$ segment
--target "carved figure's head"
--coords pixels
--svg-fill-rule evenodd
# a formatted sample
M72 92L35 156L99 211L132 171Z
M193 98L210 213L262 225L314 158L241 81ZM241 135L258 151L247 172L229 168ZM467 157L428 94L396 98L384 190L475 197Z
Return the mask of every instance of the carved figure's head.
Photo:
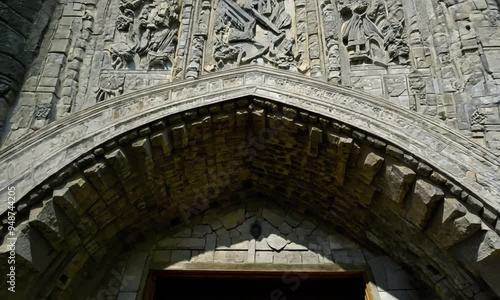
M116 26L119 31L128 31L133 22L133 18L128 17L130 16L123 15L119 15L116 21Z
M363 1L356 1L351 4L351 10L356 13L361 14L365 13L369 6L369 4L367 1L361 0Z

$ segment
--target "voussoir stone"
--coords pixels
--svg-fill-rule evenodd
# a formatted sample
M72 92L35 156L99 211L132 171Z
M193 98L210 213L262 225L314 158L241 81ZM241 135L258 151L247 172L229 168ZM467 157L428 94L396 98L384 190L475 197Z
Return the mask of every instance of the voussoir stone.
M400 204L403 203L405 197L408 191L416 176L416 174L413 170L408 167L401 164L392 159L386 159L384 169L383 169L380 177L378 177L375 183L378 189L392 200L395 202Z
M425 179L417 179L413 188L410 192L410 196L407 203L407 211L406 218L415 225L420 228L424 228L431 216L439 201L444 198L444 193L441 188L438 187Z
M438 245L444 248L448 248L459 242L468 238L481 229L481 220L478 216L468 212L460 202L454 198L450 197L446 197L437 211L432 222L426 231L427 235Z
M373 152L365 152L360 155L358 162L358 168L361 176L365 181L367 183L371 183L373 179L382 166L384 161L383 157Z

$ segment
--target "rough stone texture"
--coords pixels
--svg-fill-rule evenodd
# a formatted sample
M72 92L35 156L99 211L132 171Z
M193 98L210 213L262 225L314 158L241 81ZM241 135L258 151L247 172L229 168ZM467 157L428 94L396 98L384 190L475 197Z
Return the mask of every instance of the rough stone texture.
M427 222L430 218L438 202L444 198L444 194L442 190L435 185L424 179L418 179L415 183L413 190L412 190L407 203L407 218L415 225L422 229L426 226Z
M262 5L253 4L249 7L227 0L194 2L169 0L162 4L155 2L149 6L142 1L120 1L102 0L82 1L29 0L19 2L10 0L0 5L0 21L9 28L2 31L2 55L21 49L12 56L2 56L2 64L22 62L8 77L16 82L15 91L47 93L46 98L55 95L53 116L42 126L114 96L177 80L198 78L203 75L253 64L289 71L333 84L339 84L382 97L399 106L432 118L460 131L478 143L500 154L499 50L500 45L498 3L494 1L447 1L429 0L422 3L415 0L368 1L366 6L358 7L349 1L334 2L321 0L305 1L277 1L265 11ZM4 133L3 144L10 144L31 131L31 124L19 124L18 119L32 118L25 92L18 95L17 105L9 104L14 113ZM59 81L47 82L45 66L50 64ZM237 31L230 31L229 22L243 27ZM50 57L55 54L62 55L62 60L54 62ZM368 24L369 30L360 31L358 23ZM37 49L41 50L32 65L30 61Z
M468 200L474 193L443 173L435 171L425 180L416 176L420 158L384 141L336 120L328 119L311 111L298 110L295 118L284 117L281 113L294 107L256 97L241 97L235 100L208 104L136 126L133 130L122 133L72 160L70 165L62 165L63 158L57 158L56 173L19 200L15 206L20 215L29 215L30 221L25 230L36 234L23 236L22 243L29 244L40 236L54 255L63 251L71 258L75 258L80 249L84 249L93 262L98 263L114 248L128 247L152 230L181 223L205 226L188 228L158 243L163 249L172 251L169 260L180 264L197 256L199 251L205 251L198 259L219 262L271 261L269 255L257 253L281 248L280 254L272 257L272 263L318 264L328 260L357 265L368 260L356 245L335 236L329 237L318 225L321 220L332 222L362 243L380 248L405 265L424 282L433 287L441 298L458 297L466 298L481 292L487 295L492 291L480 281L494 283L487 270L480 273L481 261L467 263L467 258L452 251L486 233L498 238L497 233L481 223L491 221L491 216L477 215L470 210ZM61 290L44 283L54 282L68 267L50 256L35 262L27 251L23 249L22 256L28 265L35 263L37 269L54 268L59 271L30 274L42 295L70 295L83 279L73 267L64 275L73 274L73 281ZM270 205L248 205L235 209L227 209L232 203L240 203L253 195L262 195ZM253 241L248 229L257 220L262 225L262 236ZM494 259L496 251L485 251L481 245L476 252L484 261ZM307 130L313 125L325 135L321 142ZM71 224L60 229L59 224L68 223L56 216L62 211ZM414 208L409 201L419 199L418 215L410 213ZM423 220L429 218L427 227L419 228L412 220ZM310 145L317 143L317 155L311 155ZM468 197L452 196L458 191L467 191ZM69 244L57 243L64 232ZM313 220L303 220L301 213L315 216ZM308 236L324 237L319 240L307 240ZM337 169L342 169L343 181L339 179ZM42 173L35 171L35 178L44 178ZM290 207L297 209L300 213L289 212ZM89 262L82 269L95 267ZM18 194L22 196L22 186L18 185ZM216 211L208 208L215 206L222 207ZM476 270L470 275L465 268Z
M437 211L432 224L429 227L427 231L430 236L436 243L440 243L446 248L456 243L469 237L476 232L481 229L481 220L479 217L468 212L462 204L454 198L450 198L446 197L441 206Z
M7 0L0 3L0 38L1 42L0 51L0 87L0 100L6 100L7 104L0 107L0 140L3 144L4 138L9 131L18 129L15 123L8 124L8 117L13 110L18 108L29 107L34 108L33 103L25 103L29 100L22 94L18 94L25 79L25 74L34 60L36 55L45 56L44 52L39 50L40 44L42 40L49 40L51 30L46 30L49 21L53 16L58 21L59 15L54 13L54 9L59 5L59 1L53 0L27 0L21 1ZM13 119L29 117L29 110L22 112L23 116L15 115ZM21 129L22 134L27 133ZM44 31L49 33L44 36Z
M213 242L208 241L202 248L186 251L182 245L187 240L196 238L196 229L206 225L199 224L194 220L187 228L184 223L163 232L135 246L133 250L122 254L117 258L113 258L107 271L103 272L103 280L92 280L88 283L100 282L92 289L87 289L84 294L96 298L103 290L107 290L106 295L111 299L120 299L130 293L141 297L143 292L142 285L149 270L180 270L193 268L199 268L200 264L205 264L204 268L217 270L217 264L231 265L235 268L250 269L255 262L261 269L264 263L266 268L277 268L286 264L287 270L292 271L303 266L319 266L322 270L335 269L340 267L344 270L365 270L372 280L372 285L378 287L371 290L371 296L377 299L392 295L398 299L403 299L401 293L411 294L418 299L437 299L431 291L422 287L397 263L381 252L374 255L354 241L337 232L323 231L327 224L313 225L318 229L306 235L299 236L299 232L310 228L312 223L309 219L299 212L288 210L301 225L294 224L289 234L282 234L279 229L266 222L262 208L262 199L250 199L247 203L232 205L227 208L207 210L203 213L203 217L214 218L222 222L226 215L242 209L247 213L253 211L258 212L247 218L234 229L242 235L239 240L229 240L224 237L216 236L216 230L207 234L213 238ZM250 244L265 240L271 244L277 241L284 241L278 250L271 247L256 249L252 247L241 248L240 243L244 241ZM249 224L259 223L266 229L256 241L249 233ZM278 206L266 205L263 210L278 215L287 214L287 210ZM300 249L291 245L302 245ZM215 243L223 245L215 247ZM110 288L116 285L120 288Z
M497 267L496 252L473 247L472 257L482 257L470 264L465 256L453 257L449 252L484 235L491 241L499 235L500 195L500 67L499 1L467 0L462 1L410 0L368 1L365 6L353 1L272 1L266 12L260 4L229 1L4 0L0 5L0 127L2 146L0 157L0 198L7 199L6 187L13 184L17 191L15 208L29 225L19 237L25 269L20 274L46 269L56 280L33 278L28 281L45 287L39 291L41 299L64 294L65 284L58 283L56 267L70 261L64 272L74 274L90 258L98 262L110 245L135 237L124 234L146 216L151 224L188 219L213 205L240 200L250 191L265 194L284 205L305 207L319 218L344 220L349 234L382 248L409 267L448 300L456 296L469 299L487 297L489 288L479 284L484 280L499 294L498 285L489 266ZM317 227L303 224L281 211L271 212L265 209L214 217L178 250L171 254L174 260L190 259L212 229L225 247L236 247L220 254L207 253L205 258L238 262L247 259L286 262L321 262L317 255L256 255L269 247L265 240L247 244L237 229L250 216L262 214L267 225L288 236L300 225L297 238L314 233ZM65 253L47 265L51 257L29 251L27 245L42 236L41 249ZM339 249L334 257L346 262L358 260ZM0 202L4 236L8 204ZM285 247L304 250L304 245L293 241ZM119 297L134 297L134 292L122 292ZM472 274L463 271L464 263ZM172 212L179 208L180 217Z

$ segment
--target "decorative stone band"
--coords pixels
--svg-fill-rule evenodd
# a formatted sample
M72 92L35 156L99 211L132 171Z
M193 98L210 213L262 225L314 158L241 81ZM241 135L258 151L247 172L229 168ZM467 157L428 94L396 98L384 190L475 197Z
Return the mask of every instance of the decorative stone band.
M256 96L293 106L337 120L385 140L436 169L446 177L443 182L465 198L469 195L478 199L497 216L500 209L500 158L439 122L396 106L386 100L346 88L327 84L295 74L257 66L251 66L204 76L197 80L188 80L150 88L114 98L55 122L3 149L0 153L0 164L3 170L0 175L0 199L7 199L7 186L16 186L18 200L29 194L34 188L52 175L90 150L121 134L166 116L191 109L245 96ZM6 214L7 202L3 200L0 204L0 215Z

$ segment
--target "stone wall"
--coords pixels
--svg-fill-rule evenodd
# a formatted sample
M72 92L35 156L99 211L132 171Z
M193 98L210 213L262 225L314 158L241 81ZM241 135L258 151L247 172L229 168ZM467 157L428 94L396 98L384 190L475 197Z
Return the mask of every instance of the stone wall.
M338 226L360 243L381 249L434 289L442 299L489 299L499 294L496 271L499 264L500 238L499 210L483 199L479 198L466 187L413 154L370 133L313 112L265 99L241 97L234 100L207 104L210 98L203 97L201 106L193 108L196 99L192 85L219 86L206 78L181 85L191 108L158 120L153 110L142 102L123 102L126 106L113 105L115 113L101 115L106 120L126 111L137 113L132 107L142 107L153 120L110 138L110 134L99 134L107 139L65 165L59 159L57 171L16 202L13 209L17 212L15 239L19 286L29 294L15 294L21 299L50 297L63 300L95 271L109 253L120 253L143 239L150 233L196 219L208 209L242 203L251 198L260 198L328 223L331 227ZM9 253L9 239L5 238L0 250L0 263ZM80 132L83 142L67 143L79 149L93 138ZM232 80L219 81L234 89L234 79L239 78L232 74ZM244 77L255 83L256 74L245 72ZM2 216L2 224L8 224L7 210ZM121 128L130 121L104 128ZM370 128L377 128L377 119L371 119ZM267 74L274 83L277 74ZM98 121L90 114L91 120L86 126ZM385 122L385 128L390 132L389 122ZM182 90L176 85L173 94ZM262 80L259 86L263 89L266 81ZM0 232L7 237L6 227ZM286 213L274 213L280 218ZM206 96L205 89L197 90ZM49 143L58 145L46 136ZM349 118L346 110L343 117Z
M250 200L247 204L232 206L221 209L212 209L187 223L176 226L183 229L170 229L166 232L161 232L118 257L114 257L105 267L101 267L102 274L86 282L85 292L76 287L75 294L90 296L86 299L120 299L141 300L150 270L261 270L286 272L291 279L307 280L305 271L329 271L333 272L358 271L366 274L372 299L379 300L402 299L438 299L435 295L415 279L409 276L403 268L382 252L373 252L365 249L350 239L307 217L300 213L274 206L270 200ZM285 298L297 290L295 285L288 285L280 290ZM256 223L262 230L255 238L251 233L251 229ZM282 270L285 265L287 271Z
M296 73L322 81L354 88L442 122L498 153L500 149L499 74L500 38L498 1L492 0L443 1L439 0L371 0L362 5L346 0L278 0L265 11L262 6L246 7L227 0L214 1L153 1L153 7L143 1L93 0L70 0L54 13L55 20L43 41L40 54L22 88L19 101L4 137L5 144L11 143L20 137L51 122L117 95L176 80L191 79L249 64L263 65ZM364 21L372 32L361 33L356 31Z
M60 0L26 0L22 1L14 0L5 0L0 3L0 106L0 134L4 134L4 130L10 131L9 120L9 115L14 107L24 105L32 105L29 100L21 96L18 101L18 93L24 82L26 72L30 69L32 62L36 55L45 56L44 52L39 53L39 47L41 42L48 39L48 35L45 35L47 25L52 17L58 19L56 8L59 6ZM32 68L36 69L36 65Z

